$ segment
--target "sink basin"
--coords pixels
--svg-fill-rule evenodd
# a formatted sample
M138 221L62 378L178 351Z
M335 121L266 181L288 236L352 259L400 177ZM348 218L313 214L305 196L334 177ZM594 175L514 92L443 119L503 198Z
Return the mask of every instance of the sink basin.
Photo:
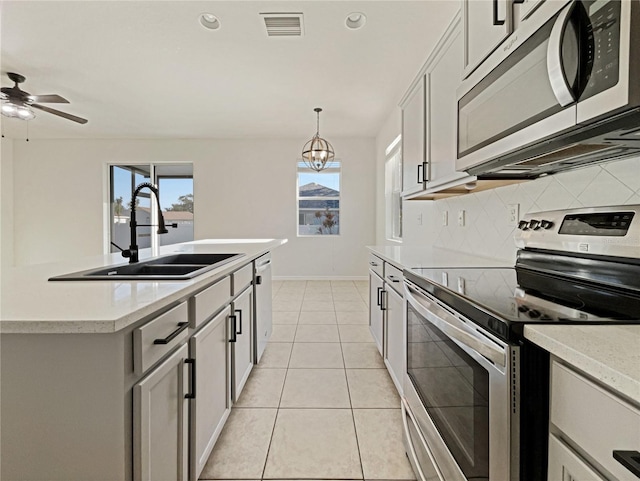
M245 255L246 254L172 254L132 264L123 264L107 267L103 267L52 277L49 281L107 280L182 280L191 279Z

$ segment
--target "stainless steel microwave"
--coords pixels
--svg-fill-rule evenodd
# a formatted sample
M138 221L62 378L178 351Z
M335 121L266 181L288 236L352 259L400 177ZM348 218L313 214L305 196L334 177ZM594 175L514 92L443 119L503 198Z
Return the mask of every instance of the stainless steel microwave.
M531 178L608 160L640 154L640 0L546 0L519 27L458 89L458 144L456 169L483 178Z

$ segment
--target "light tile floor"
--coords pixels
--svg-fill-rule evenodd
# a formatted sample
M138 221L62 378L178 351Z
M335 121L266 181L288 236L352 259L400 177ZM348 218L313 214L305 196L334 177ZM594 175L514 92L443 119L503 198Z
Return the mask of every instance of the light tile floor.
M403 449L400 400L369 332L368 321L368 283L364 281L282 281L273 283L273 334L259 365L255 366L201 475L200 480L229 480L296 479L411 480L415 478Z

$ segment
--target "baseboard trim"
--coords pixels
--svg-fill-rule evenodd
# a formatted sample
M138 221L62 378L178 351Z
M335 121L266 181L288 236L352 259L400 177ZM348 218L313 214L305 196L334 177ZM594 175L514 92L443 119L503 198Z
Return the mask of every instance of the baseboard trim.
M273 276L273 281L313 281L317 280L326 281L368 281L368 276Z

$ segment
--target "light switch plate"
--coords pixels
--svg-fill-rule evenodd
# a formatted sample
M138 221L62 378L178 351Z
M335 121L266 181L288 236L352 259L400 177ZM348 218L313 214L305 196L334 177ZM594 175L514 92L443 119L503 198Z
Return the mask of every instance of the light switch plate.
M516 226L518 224L519 218L519 204L510 204L506 207L508 207L508 225L512 226Z
M461 210L459 211L458 212L458 225L460 226L464 226L465 224L465 210Z
M442 214L442 226L448 226L448 211L443 211Z

